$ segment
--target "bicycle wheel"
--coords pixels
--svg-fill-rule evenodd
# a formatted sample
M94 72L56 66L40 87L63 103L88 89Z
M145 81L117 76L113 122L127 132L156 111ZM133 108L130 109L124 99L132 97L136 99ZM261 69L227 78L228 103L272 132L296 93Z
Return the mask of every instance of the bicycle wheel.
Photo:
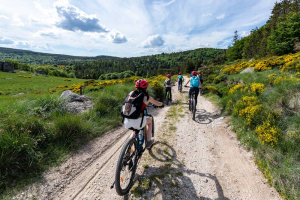
M196 107L196 103L194 97L193 99L192 103L193 101L192 106L192 119L195 120Z
M169 103L169 92L167 92L166 99L166 105L170 104Z
M137 163L135 165L134 162L137 162L136 157L137 153L137 148L138 144L136 139L134 138L129 138L125 143L121 151L118 161L115 176L115 180L116 192L121 196L123 196L127 194L131 188L133 184L133 180L134 178L137 165Z
M154 137L154 127L155 129L154 122L154 117L152 115L152 137Z

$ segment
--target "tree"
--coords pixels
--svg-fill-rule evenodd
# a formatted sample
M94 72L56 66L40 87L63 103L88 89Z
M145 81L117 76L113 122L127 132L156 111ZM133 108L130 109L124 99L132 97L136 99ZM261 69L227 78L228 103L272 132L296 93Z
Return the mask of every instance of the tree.
M241 59L243 56L243 51L245 43L247 40L247 38L245 37L235 42L234 46L231 47L227 52L227 56L229 61L233 61L239 59Z
M236 30L235 30L232 42L233 46L239 39L238 31Z
M281 55L294 52L294 48L295 44L299 41L300 37L300 13L291 13L287 18L286 22L282 22L278 24L278 26L277 30L272 31L271 35L268 39L268 49L278 55Z

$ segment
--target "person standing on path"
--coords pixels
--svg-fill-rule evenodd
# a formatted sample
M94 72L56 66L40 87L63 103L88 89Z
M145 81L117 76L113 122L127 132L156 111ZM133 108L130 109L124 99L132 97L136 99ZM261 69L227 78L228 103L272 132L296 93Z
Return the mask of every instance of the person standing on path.
M167 95L169 91L170 93L170 101L172 101L172 97L171 88L173 84L171 77L173 75L169 74L167 75L168 79L166 79L164 83L165 89L165 99L167 99Z

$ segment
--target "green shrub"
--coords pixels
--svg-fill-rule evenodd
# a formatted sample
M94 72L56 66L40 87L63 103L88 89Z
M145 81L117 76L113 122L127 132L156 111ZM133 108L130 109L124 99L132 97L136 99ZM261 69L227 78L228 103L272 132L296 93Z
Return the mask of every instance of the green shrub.
M220 75L216 77L213 81L214 84L217 84L222 82L226 82L228 78L228 75L226 74L220 74Z
M10 181L16 178L23 176L25 173L29 173L34 171L38 171L39 166L38 164L40 157L41 159L41 154L36 150L37 142L35 139L30 136L30 133L19 133L16 131L14 132L2 131L0 135L0 172L1 176L0 183L0 193L12 184Z
M74 145L72 142L77 140L80 139L85 139L89 136L87 135L92 132L91 124L82 119L80 115L63 115L65 116L58 117L55 122L54 127L55 128L54 141L56 141Z

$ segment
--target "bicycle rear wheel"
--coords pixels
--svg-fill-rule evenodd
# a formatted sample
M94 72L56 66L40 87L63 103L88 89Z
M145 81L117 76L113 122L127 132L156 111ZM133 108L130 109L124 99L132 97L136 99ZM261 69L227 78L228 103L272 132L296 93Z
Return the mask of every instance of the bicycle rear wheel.
M154 123L154 119L152 115L152 137L154 137L154 130L155 126Z
M196 107L196 103L194 98L193 97L192 104L192 119L195 120Z
M169 99L170 94L171 93L167 92L166 103L166 105L169 105L170 97Z
M116 192L121 196L123 196L127 194L131 188L133 184L133 180L135 175L137 164L137 160L136 158L137 154L137 150L138 144L136 139L134 138L129 138L125 143L121 151L118 161L115 176L115 180Z

